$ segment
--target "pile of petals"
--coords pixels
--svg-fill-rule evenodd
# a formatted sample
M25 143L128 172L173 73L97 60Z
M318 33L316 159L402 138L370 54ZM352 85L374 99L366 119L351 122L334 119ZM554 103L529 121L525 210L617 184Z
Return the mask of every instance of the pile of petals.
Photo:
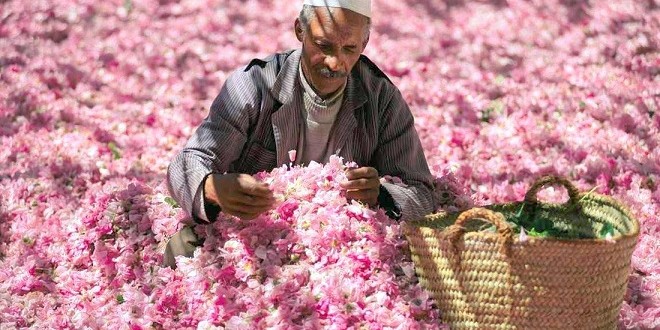
M8 222L2 228L9 242L2 250L3 255L0 263L0 329L28 327L38 329L107 328L120 321L125 326L145 324L157 325L161 319L174 317L173 313L165 315L158 308L158 302L166 298L159 293L165 279L159 266L162 256L156 239L163 239L163 235L175 232L185 216L168 204L169 198L161 193L162 187L154 190L146 185L123 179L102 187L97 185L89 188L96 192L84 200L78 210L72 210L52 199L56 207L34 201L27 207L11 197L29 199L29 191L20 191L20 185L10 186L9 212L17 217L17 221ZM31 216L37 209L42 209L41 216Z
M428 293L419 286L398 223L384 215L384 211L370 209L356 202L347 202L338 183L345 179L343 160L333 156L327 165L313 163L308 167L278 168L269 173L258 173L258 178L270 184L278 201L274 209L248 222L221 214L215 224L195 227L204 244L192 258L177 258L177 271L159 266L162 258L158 242L170 236L188 221L174 202L159 187L155 190L138 183L127 183L127 189L115 189L93 196L77 219L68 221L52 217L46 225L20 224L41 230L23 231L6 252L5 265L21 265L21 268L3 267L0 271L0 308L4 324L18 327L51 328L106 328L119 320L132 329L200 327L234 329L259 328L305 329L362 327L373 328L440 328L437 309L433 307ZM63 226L64 236L50 236L57 226ZM13 232L21 230L15 222Z
M321 165L313 162L307 167L280 167L269 173L261 173L256 176L271 186L278 201L275 209L250 221L243 221L221 214L213 226L196 227L200 237L206 237L202 250L192 259L178 258L180 272L168 286L184 286L178 301L180 305L187 303L191 311L210 311L213 305L217 310L211 319L226 322L227 327L248 328L283 328L300 327L308 329L327 328L438 328L438 312L432 308L429 296L416 282L412 263L406 252L407 247L397 222L387 217L381 209L372 210L354 201L348 203L338 183L346 179L342 159L333 155L327 165ZM193 293L194 300L185 302L188 293Z

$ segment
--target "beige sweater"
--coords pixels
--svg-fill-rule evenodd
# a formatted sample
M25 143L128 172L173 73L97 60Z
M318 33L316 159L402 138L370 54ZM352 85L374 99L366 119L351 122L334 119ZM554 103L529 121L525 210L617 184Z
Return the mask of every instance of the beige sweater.
M300 131L300 135L295 163L307 165L312 161L323 163L327 162L333 151L328 148L329 137L337 115L341 107L344 96L345 85L337 92L325 100L320 98L310 85L305 77L301 65L299 71L300 81L303 87L303 96L304 110L302 115L304 125Z

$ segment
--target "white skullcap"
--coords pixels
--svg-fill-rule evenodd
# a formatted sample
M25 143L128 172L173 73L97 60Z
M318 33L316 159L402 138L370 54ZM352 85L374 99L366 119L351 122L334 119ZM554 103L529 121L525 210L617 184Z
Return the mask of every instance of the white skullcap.
M348 9L362 15L367 17L371 17L371 0L304 0L303 4L318 7L336 7Z

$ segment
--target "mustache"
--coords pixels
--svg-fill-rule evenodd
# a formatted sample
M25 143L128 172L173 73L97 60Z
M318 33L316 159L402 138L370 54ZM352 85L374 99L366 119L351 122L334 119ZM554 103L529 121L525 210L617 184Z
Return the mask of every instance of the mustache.
M348 73L345 71L333 71L326 67L324 67L320 69L319 68L318 73L321 75L326 78L342 78L347 77Z

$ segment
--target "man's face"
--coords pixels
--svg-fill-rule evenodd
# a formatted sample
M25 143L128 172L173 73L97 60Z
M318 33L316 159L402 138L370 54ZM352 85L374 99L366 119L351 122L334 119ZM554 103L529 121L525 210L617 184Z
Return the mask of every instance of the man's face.
M309 23L309 27L306 32L301 22L297 19L295 25L296 35L303 45L302 56L302 65L305 76L312 86L322 98L333 93L343 86L351 70L358 60L367 43L366 27L369 21L366 17L349 10L338 8L314 7L316 15L312 15Z

